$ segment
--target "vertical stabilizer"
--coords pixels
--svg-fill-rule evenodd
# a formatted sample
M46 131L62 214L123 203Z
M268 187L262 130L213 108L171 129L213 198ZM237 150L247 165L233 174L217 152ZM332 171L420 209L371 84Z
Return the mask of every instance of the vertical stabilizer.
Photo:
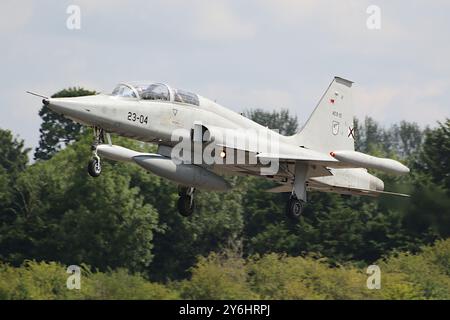
M322 97L317 106L304 126L299 133L290 137L296 145L319 151L328 153L337 150L354 150L353 107L351 89L353 82L339 77L335 77Z

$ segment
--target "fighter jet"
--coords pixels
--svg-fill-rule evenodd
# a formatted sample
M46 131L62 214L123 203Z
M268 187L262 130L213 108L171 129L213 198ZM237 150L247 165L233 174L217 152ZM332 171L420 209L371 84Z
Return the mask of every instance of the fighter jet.
M42 103L53 111L77 122L93 128L92 158L88 164L88 174L96 178L102 173L101 157L116 161L123 161L136 164L148 171L177 183L179 192L178 209L181 215L189 216L194 212L195 204L194 198L195 190L216 191L227 191L232 187L223 176L230 175L257 176L277 182L277 186L267 191L272 192L290 192L286 208L287 216L297 220L302 214L309 191L329 192L348 195L361 195L377 197L381 194L395 194L384 191L384 182L370 173L366 169L376 169L395 174L408 174L410 169L396 160L375 157L355 151L354 145L355 133L352 100L352 82L335 76L302 129L291 137L282 135L272 128L268 128L205 97L161 83L143 82L121 83L109 94L69 98L51 98L30 92L43 98ZM110 133L158 145L156 153L143 153L112 144Z

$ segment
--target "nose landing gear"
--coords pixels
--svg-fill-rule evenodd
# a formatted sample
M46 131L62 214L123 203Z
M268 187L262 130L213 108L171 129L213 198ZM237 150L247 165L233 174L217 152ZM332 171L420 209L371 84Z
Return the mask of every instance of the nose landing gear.
M178 203L178 210L181 215L185 217L190 217L193 213L195 208L195 204L194 197L195 188L191 187L187 187L179 186L178 189L179 198Z
M92 151L92 159L89 161L88 166L88 172L90 176L95 178L100 176L102 170L101 166L101 162L100 158L97 153L97 146L105 142L105 134L104 130L100 128L95 127L93 128L94 134L94 139L93 143L91 147Z

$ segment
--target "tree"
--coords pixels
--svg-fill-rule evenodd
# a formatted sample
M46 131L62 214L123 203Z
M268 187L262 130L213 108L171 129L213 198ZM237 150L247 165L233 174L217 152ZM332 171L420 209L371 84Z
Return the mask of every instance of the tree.
M409 123L405 121L401 121L399 125L394 124L389 131L389 139L393 139L396 153L398 157L405 159L409 157L413 157L416 152L418 152L423 140L423 133L417 123Z
M445 197L430 208L437 213L441 212L433 222L434 227L440 225L439 231L429 232L431 222L419 223L419 229L411 221L423 221L423 219L414 219L414 209L408 200L391 197L382 197L377 200L365 197L348 197L332 194L309 192L309 200L302 219L298 224L287 222L283 213L288 194L268 194L260 192L273 186L271 182L258 178L246 178L246 193L243 198L244 214L244 254L283 252L294 255L310 252L320 252L334 261L341 262L351 260L372 262L390 250L399 249L415 251L419 249L420 245L430 243L436 239L436 232L442 232L446 224L442 210L445 206ZM383 156L394 156L398 154L405 160L417 156L415 151L420 149L422 132L416 124L403 122L386 129L380 127L378 123L369 117L362 124L355 118L355 127L357 128L356 145L357 150ZM398 178L382 175L388 190L407 193L413 192L413 181L411 177ZM415 206L427 197L415 196L412 202ZM258 118L270 122L271 114L267 113ZM416 213L424 217L424 213Z
M425 140L423 147L417 162L416 162L415 167L422 172L429 174L431 176L434 183L441 184L450 192L450 119L446 119L445 123L439 123L439 127L434 130L430 130L426 133Z
M65 145L66 145L76 140L80 137L80 134L83 130L81 125L70 120L52 111L45 105L43 105L39 113L39 114L43 121L41 125L39 146L35 150L34 158L37 160L48 160ZM52 98L73 97L93 95L97 92L74 87L62 90L53 95Z
M371 118L366 116L363 126L360 126L357 130L361 142L360 147L361 145L360 151L366 153L371 153L375 149L380 149L383 142L383 131L379 127L378 123Z
M132 271L144 271L152 259L152 247L153 234L157 227L157 213L151 204L145 202L138 188L131 185L131 178L125 164L104 162L104 171L101 177L94 179L88 177L85 164L90 154L90 138L87 132L80 140L61 151L48 161L41 161L34 164L21 173L15 183L14 204L11 210L14 214L11 220L0 224L0 256L1 260L20 265L25 259L56 261L68 264L89 264L101 269L125 267Z
M13 137L12 133L8 130L4 130L0 129L0 167L4 169L8 173L12 176L16 176L25 169L28 162L28 153L30 149L24 147L24 141Z
M195 262L198 256L206 256L211 252L219 252L227 249L240 250L243 225L242 204L241 206L243 190L236 183L236 179L229 180L235 187L232 191L225 193L206 192L196 191L196 210L193 216L189 218L181 217L176 209L177 193L176 184L165 181L159 178L158 186L147 184L145 188L152 188L152 191L144 191L147 201L156 205L159 214L161 232L155 233L154 244L154 259L149 270L150 278L156 280L179 279L187 277L189 273L189 269Z
M15 182L18 177L26 168L28 161L28 153L30 149L24 147L24 141L14 137L10 131L0 129L0 224L6 223L12 219L13 212L10 209L14 199L13 194Z
M419 151L421 145L423 140L423 130L421 130L417 123L409 123L405 121L401 121L399 125L395 124L387 129L381 127L375 120L370 117L366 117L364 122L362 125L359 120L355 118L354 125L356 129L355 142L355 149L360 152L384 156L396 157L401 159L405 159L413 157L415 153Z

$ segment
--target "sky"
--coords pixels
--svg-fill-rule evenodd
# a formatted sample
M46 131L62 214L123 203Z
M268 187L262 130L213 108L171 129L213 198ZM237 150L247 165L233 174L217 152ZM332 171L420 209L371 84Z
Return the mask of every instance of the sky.
M111 92L116 83L134 80L147 80L161 82L198 93L236 111L258 108L269 110L285 108L298 117L300 124L305 122L334 76L340 76L354 81L353 98L356 117L370 116L385 126L404 120L424 126L432 126L450 116L450 99L446 96L450 91L450 18L450 2L446 0L421 1L309 0L238 0L234 1L202 0L121 1L117 0L53 0L2 0L0 6L0 128L9 129L33 148L38 144L41 119L38 115L41 104L38 98L25 94L29 90L50 95L64 88L78 86L102 92ZM72 12L66 13L72 4L80 9L80 28L67 28L74 23Z

